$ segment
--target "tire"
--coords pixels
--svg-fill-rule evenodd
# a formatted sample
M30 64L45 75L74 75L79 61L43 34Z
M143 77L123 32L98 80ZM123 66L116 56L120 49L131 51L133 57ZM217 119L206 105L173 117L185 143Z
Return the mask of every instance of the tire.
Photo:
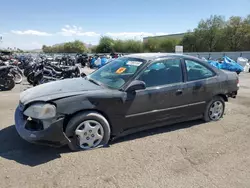
M25 70L24 68L24 73L23 73L25 77L29 77L28 76L32 71L32 69L30 68L26 68Z
M42 78L42 79L38 81L38 85L39 85L51 82L51 81L45 78Z
M207 105L205 110L204 117L203 117L205 122L216 121L217 121L223 117L225 108L225 102L223 98L219 96L215 96ZM217 111L215 112L214 112L214 115L213 115L213 111L215 111ZM219 109L219 110L216 108L217 106ZM215 113L217 112L218 112L219 113Z
M85 73L81 73L80 76L82 77L86 77L86 74Z
M14 76L14 80L16 84L20 84L22 82L23 78L21 74L16 72L12 75Z
M33 84L34 80L34 73L33 72L31 73L27 76L27 81L31 84Z
M68 123L66 128L65 133L71 141L68 145L71 150L74 151L86 150L96 148L102 147L108 144L110 137L111 132L109 122L100 114L96 112L90 111L88 112L79 113L72 117ZM80 141L80 137L82 137L85 142L81 146ZM87 142L93 142L93 145L90 147ZM100 124L98 125L92 126L95 122ZM91 129L88 128L88 123L90 124ZM97 138L95 137L100 137L102 134L102 138ZM80 133L78 134L75 132L79 131ZM97 127L102 126L99 128ZM81 136L78 135L81 134Z
M7 79L6 77L5 83L2 90L8 91L6 90L12 90L15 86L15 82L13 78L9 77Z

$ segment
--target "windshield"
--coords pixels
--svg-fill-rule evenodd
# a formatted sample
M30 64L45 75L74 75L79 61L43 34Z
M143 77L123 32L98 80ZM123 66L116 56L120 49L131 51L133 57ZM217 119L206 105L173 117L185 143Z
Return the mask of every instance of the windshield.
M112 88L117 89L121 88L131 77L133 77L146 60L136 58L132 58L122 57L112 61L106 65L91 74L92 75L87 76L87 79L91 80L98 83L98 82L104 85Z

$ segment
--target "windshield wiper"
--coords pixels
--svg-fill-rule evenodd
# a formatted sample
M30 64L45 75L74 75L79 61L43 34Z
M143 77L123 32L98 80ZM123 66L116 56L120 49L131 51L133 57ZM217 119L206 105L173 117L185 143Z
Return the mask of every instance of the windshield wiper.
M88 78L88 82L89 81L95 84L100 86L101 84L98 82L90 78Z

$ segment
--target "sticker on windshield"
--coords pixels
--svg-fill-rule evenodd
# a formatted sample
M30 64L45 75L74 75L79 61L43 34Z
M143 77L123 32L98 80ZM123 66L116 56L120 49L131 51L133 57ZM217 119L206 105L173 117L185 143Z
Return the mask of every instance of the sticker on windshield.
M123 73L126 69L125 67L120 67L117 71L116 69L116 73L119 74Z
M129 61L125 64L127 65L140 66L142 63L143 62L135 61Z

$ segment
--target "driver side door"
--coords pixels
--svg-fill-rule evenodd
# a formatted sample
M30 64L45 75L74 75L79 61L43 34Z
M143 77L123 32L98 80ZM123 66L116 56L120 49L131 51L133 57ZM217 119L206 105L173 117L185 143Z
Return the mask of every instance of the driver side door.
M133 99L130 103L125 119L127 128L143 127L151 124L158 123L164 121L171 121L174 119L182 118L185 114L185 108L181 108L186 102L183 90L184 87L183 72L181 59L177 58L173 58L171 59L163 59L153 63L143 71L143 73L138 76L137 79L145 82L146 86L146 89L137 91Z

